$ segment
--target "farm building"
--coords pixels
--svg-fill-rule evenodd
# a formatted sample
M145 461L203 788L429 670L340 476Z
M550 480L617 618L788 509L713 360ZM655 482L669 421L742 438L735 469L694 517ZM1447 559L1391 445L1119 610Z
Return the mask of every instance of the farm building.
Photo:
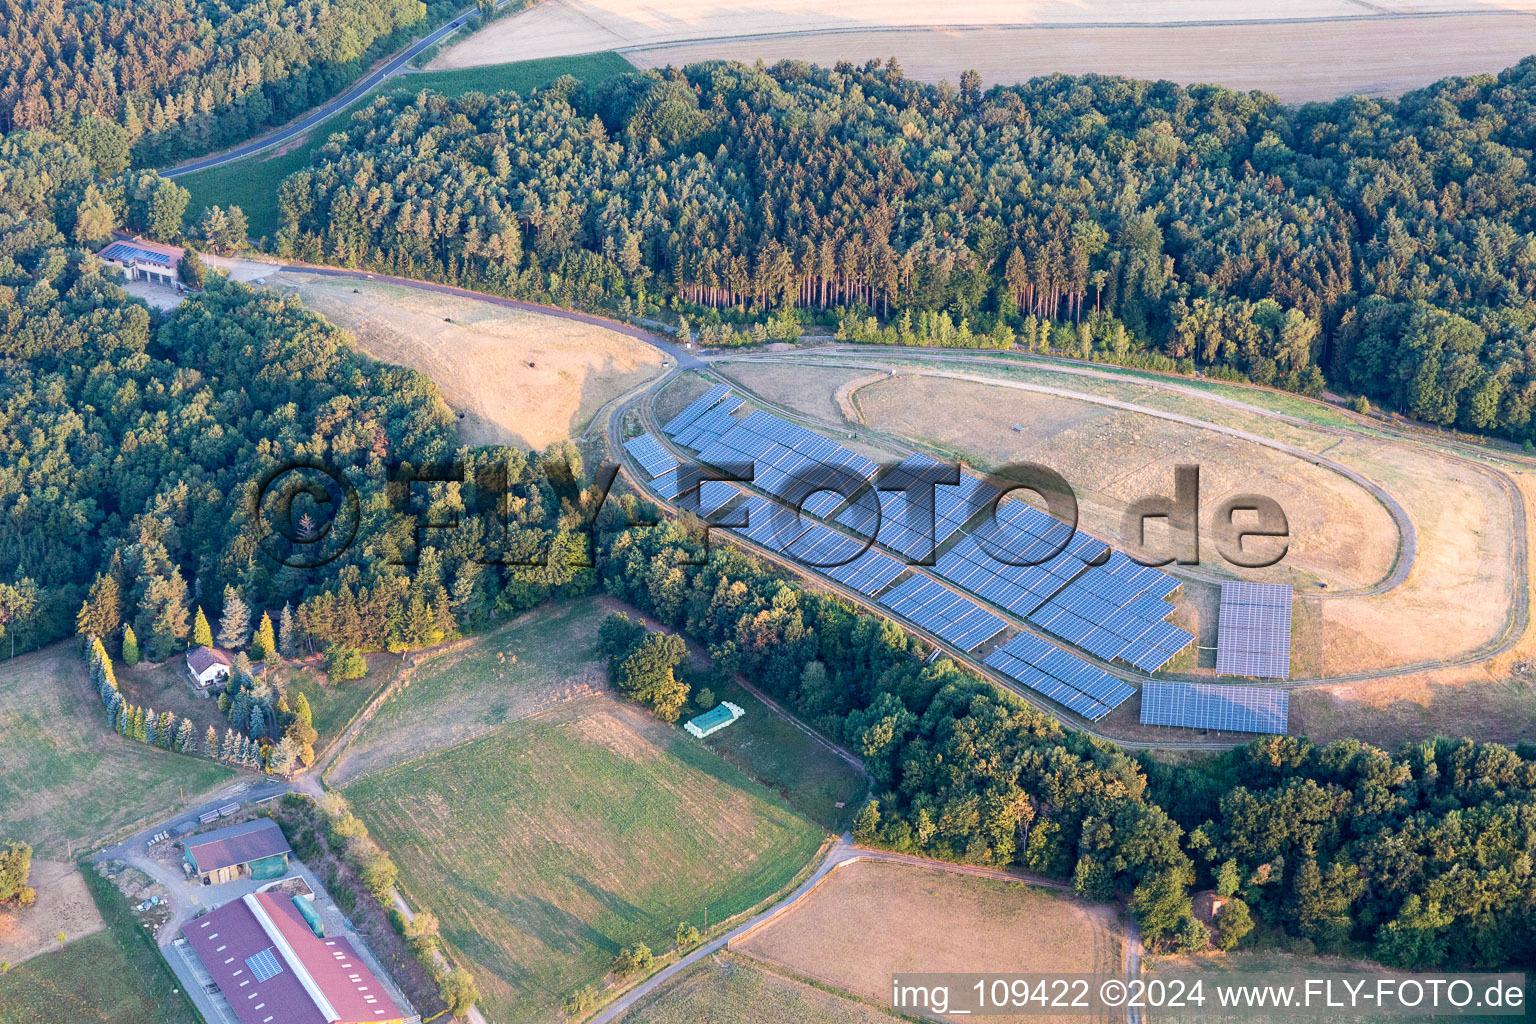
M325 938L309 923L299 896L266 892L246 895L186 924L181 932L242 1024L360 1024L367 1021L394 1024L419 1017L402 1009L345 938Z
M287 869L287 859L291 850L279 827L271 819L264 818L186 838L185 860L205 885L218 884L246 876L258 879L279 878Z
M223 651L213 648L199 646L188 651L186 658L187 671L195 687L201 692L223 683L228 676L232 667L232 660Z
M702 739L732 724L744 714L744 710L733 702L726 701L687 722L684 727L692 736Z
M98 253L99 258L108 263L122 268L129 280L140 280L170 286L176 285L178 280L178 268L185 254L181 248L134 238L113 241Z

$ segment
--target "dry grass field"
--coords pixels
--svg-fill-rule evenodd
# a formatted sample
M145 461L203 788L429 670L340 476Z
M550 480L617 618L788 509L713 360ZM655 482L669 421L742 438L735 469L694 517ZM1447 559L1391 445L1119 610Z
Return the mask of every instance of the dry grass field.
M592 651L596 627L606 613L598 599L588 598L537 609L495 631L429 656L382 704L341 755L327 777L333 785L345 785L362 776L442 748L476 738L504 724L569 699L604 690L607 686L605 667Z
M1021 884L957 875L913 864L859 862L836 871L796 907L748 938L739 950L865 999L888 1003L893 972L1078 972L1118 970L1121 962L1121 933L1112 908L1078 903L1065 895ZM1020 1019L1003 1015L999 1021Z
M1211 511L1226 494L1257 493L1275 497L1286 511L1293 540L1287 557L1271 574L1276 580L1309 584L1320 578L1336 589L1370 585L1388 574L1397 537L1390 517L1368 492L1338 474L1262 445L1155 417L1071 399L951 379L905 373L859 389L853 399L869 428L939 448L986 471L1025 461L1047 466L1062 474L1078 494L1082 526L1091 533L1124 544L1123 513L1129 504L1148 495L1171 494L1175 466L1190 463L1200 466L1203 507ZM801 389L810 391L816 369L799 366ZM742 378L757 387L755 369ZM1186 406L1185 414L1199 417L1200 411Z
M435 69L464 68L524 59L617 50L640 67L679 65L706 60L808 60L823 64L897 57L909 77L955 82L964 68L977 69L986 83L1012 83L1055 72L1117 74L1269 91L1289 102L1331 99L1346 94L1394 95L1449 75L1492 72L1512 64L1536 50L1536 21L1526 0L1301 0L1281 7L1258 0L1187 0L1151 5L1130 0L1039 0L1024 4L998 0L974 0L958 7L903 0L858 0L831 6L803 0L726 4L713 0L687 0L662 7L636 0L548 0L528 10L498 21L448 48L429 65Z
M352 333L360 349L377 358L419 370L436 382L446 402L460 415L460 437L467 444L507 444L537 449L580 433L603 403L662 372L662 353L639 340L592 325L510 309L475 300L422 292L380 282L343 281L289 271L266 275L267 285L300 296L306 305Z
M658 952L667 949L679 920L720 922L774 895L812 859L825 833L682 731L630 705L597 694L503 726L479 739L365 777L344 790L353 807L400 865L403 886L440 916L443 936L475 974L488 1020L537 1022L561 1020L563 998L586 985L600 985L618 948L641 940Z
M0 909L0 961L15 966L34 956L59 950L58 935L62 932L69 941L93 934L104 928L104 922L80 873L72 863L35 859L31 863L30 883L37 893L36 902L30 907L18 909Z
M76 850L146 816L165 817L239 777L234 772L205 760L177 754L123 738L107 728L98 699L87 682L85 668L70 642L0 663L0 827L0 840L18 839L31 843L39 857L63 856L70 841ZM184 793L186 804L178 803L178 790Z
M891 1024L893 1018L885 1012L855 1000L832 994L775 972L760 963L728 954L715 954L669 981L622 1018L622 1024L759 1024L764 1021L811 1022L818 1024Z

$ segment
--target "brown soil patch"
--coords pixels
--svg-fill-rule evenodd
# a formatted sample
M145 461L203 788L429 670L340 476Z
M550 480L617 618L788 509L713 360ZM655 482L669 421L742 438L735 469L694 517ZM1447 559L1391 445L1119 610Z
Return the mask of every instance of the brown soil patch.
M34 859L31 866L30 883L37 892L36 902L31 907L0 911L0 962L8 962L13 967L33 956L59 949L58 933L62 932L69 941L102 930L104 924L79 871L70 863Z
M297 293L309 307L352 332L360 349L381 360L415 368L434 380L447 403L460 415L460 438L467 444L506 444L536 449L580 433L603 404L662 372L662 353L640 340L590 324L506 308L473 299L424 292L380 282L337 281L313 275L286 271L266 277L270 285L286 293Z
M798 905L747 939L738 949L839 989L888 1005L893 972L1075 972L1118 970L1121 960L1120 930L1111 908L1078 903L1065 895L1020 884L953 874L912 864L861 862L839 869Z
M1404 584L1383 598L1349 598L1322 602L1323 673L1338 674L1374 667L1448 657L1495 638L1511 603L1510 557L1512 534L1507 498L1485 472L1415 447L1362 441L1346 441L1328 455L1363 469L1402 504L1418 531L1418 550L1413 571Z
M582 737L631 760L648 761L661 756L662 752L652 739L637 731L631 715L623 713L629 709L617 704L596 705L585 714L575 719L575 727Z
M883 372L872 374L867 370L828 366L814 368L792 363L745 363L716 363L711 368L737 380L763 398L815 420L837 425L843 424L848 418L840 405L839 396L862 382L871 382L888 376Z

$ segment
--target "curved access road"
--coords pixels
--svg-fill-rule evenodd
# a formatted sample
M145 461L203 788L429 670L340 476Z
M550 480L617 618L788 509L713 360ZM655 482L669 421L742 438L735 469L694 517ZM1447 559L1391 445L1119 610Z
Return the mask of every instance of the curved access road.
M1315 596L1326 598L1379 596L1397 587L1407 580L1417 556L1417 535L1414 523L1400 503L1379 484L1350 467L1311 450L1240 429L1173 412L1151 408L1126 401L976 373L919 367L902 367L904 373L945 378L1071 399L1122 411L1128 411L1216 433L1269 448L1340 475L1368 493L1389 514L1399 535L1396 557L1386 576L1369 586L1337 590ZM841 355L823 358L807 358L804 353L781 356L712 357L710 361L765 362L797 362L805 364L889 370L890 364ZM1246 412L1269 416L1269 412L1226 399L1221 404L1229 404ZM1298 418L1273 415L1303 425ZM942 361L959 363L963 356ZM1333 428L1327 432L1346 433ZM1219 402L1222 396L1210 396ZM1315 424L1304 424L1318 430Z
M839 869L858 862L876 861L911 864L952 873L1044 887L1071 892L1071 886L1058 880L972 865L956 864L905 854L861 848L852 844L851 837L845 835L834 844L812 874L785 898L731 930L707 942L651 976L610 1004L586 1024L612 1024L622 1019L643 999L664 983L715 952L732 947L799 904L825 880Z
M159 172L162 177L172 178L223 165L264 151L298 137L349 106L386 79L400 72L412 59L466 24L477 10L471 6L426 36L406 46L356 82L344 92L298 119L272 132L225 152L193 160ZM510 0L498 0L497 6L501 7Z

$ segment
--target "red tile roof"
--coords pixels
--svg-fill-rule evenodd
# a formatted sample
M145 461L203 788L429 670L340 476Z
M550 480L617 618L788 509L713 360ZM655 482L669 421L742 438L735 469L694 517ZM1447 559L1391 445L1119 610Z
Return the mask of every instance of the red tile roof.
M207 872L292 851L277 824L267 817L256 820L190 837L185 841L188 855L199 872Z
M355 1024L399 1021L405 1016L375 976L363 965L347 938L319 938L310 929L289 895L260 892L229 903L183 927L182 934L188 939L243 1024ZM260 981L248 959L266 954L279 970Z

